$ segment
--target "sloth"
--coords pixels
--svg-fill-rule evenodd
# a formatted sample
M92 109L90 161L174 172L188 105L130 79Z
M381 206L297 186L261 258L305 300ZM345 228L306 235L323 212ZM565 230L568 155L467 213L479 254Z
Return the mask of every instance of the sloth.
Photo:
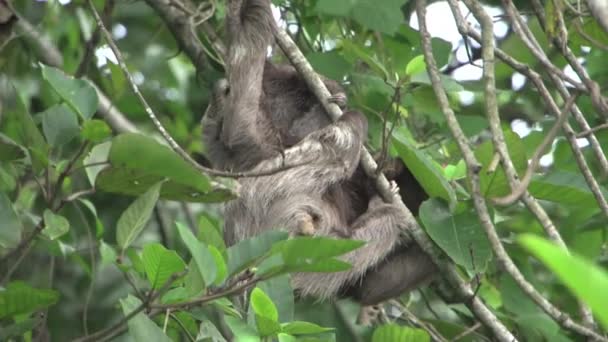
M335 81L324 80L335 102L345 109L345 114L333 124L316 97L308 89L304 81L291 66L273 64L267 60L267 48L272 42L275 23L271 13L269 0L229 0L226 22L230 41L226 64L227 79L218 81L214 87L210 102L202 121L204 141L209 159L214 168L238 172L274 169L281 170L270 175L240 178L240 195L225 205L224 237L228 246L279 226L293 235L309 235L362 240L366 245L343 256L343 260L352 264L352 269L334 273L297 273L292 276L292 286L302 296L311 296L322 299L350 296L365 305L376 304L412 289L435 273L435 267L427 256L411 241L400 233L405 229L406 219L395 205L384 203L374 188L374 180L366 175L360 165L360 149L367 136L367 120L361 113L346 109L346 93ZM393 179L393 191L399 191L412 211L416 212L426 195L409 171L397 160L390 160L389 179ZM281 169L284 164L296 166Z

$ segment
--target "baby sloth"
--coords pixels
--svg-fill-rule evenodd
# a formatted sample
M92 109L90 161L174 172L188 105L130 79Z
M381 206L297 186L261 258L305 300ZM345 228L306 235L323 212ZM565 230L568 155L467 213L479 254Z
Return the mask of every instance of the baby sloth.
M217 82L203 120L203 135L209 159L214 167L225 170L253 172L280 168L284 165L297 165L267 176L240 178L240 197L226 204L224 236L228 245L278 227L285 229L292 235L310 235L361 240L367 242L364 246L345 255L342 259L353 266L347 271L332 273L297 273L292 276L292 285L302 295L309 295L324 299L344 295L355 296L363 305L375 304L410 290L435 272L434 264L401 233L406 221L398 208L381 200L373 186L373 180L366 176L360 166L360 149L367 135L367 120L361 113L346 110L342 118L333 124L321 105L292 67L272 64L266 58L267 47L272 43L274 20L271 14L269 0L229 0L226 22L230 41L226 64L227 79ZM401 185L401 194L414 201L406 205L415 211L426 195L406 168L397 161L392 161L395 170L391 176ZM345 93L336 82L325 80L333 99L345 107L346 101ZM410 196L408 191L414 191L416 196Z

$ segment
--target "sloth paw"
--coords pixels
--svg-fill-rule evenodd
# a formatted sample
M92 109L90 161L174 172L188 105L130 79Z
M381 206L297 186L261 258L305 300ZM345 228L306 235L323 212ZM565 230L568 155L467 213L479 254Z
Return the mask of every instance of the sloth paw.
M332 95L327 99L328 102L333 103L337 105L343 110L346 108L347 102L347 97L345 93L340 92Z
M357 320L357 324L366 326L373 325L377 320L381 313L381 306L379 305L361 306Z
M400 191L400 189L396 181L392 180L390 182L390 192L394 195L398 195Z

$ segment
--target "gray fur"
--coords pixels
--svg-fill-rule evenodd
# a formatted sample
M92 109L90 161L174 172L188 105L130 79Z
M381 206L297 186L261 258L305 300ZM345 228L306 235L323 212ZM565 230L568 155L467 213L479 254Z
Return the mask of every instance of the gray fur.
M359 169L360 147L367 134L367 120L359 113L347 111L337 123L332 124L314 96L292 67L275 65L266 61L266 50L272 39L273 20L268 0L229 0L227 21L230 44L227 61L227 81L218 82L203 121L203 134L209 157L214 167L234 171L257 171L277 168L283 165L301 165L267 176L240 179L240 197L226 204L224 235L229 245L271 229L284 228L293 235L302 234L302 227L311 228L314 235L363 240L367 245L344 256L343 260L353 264L352 270L335 273L302 273L293 275L292 284L302 295L311 295L322 299L334 297L343 293L354 295L364 303L375 303L400 294L403 290L412 288L435 270L425 256L409 247L408 243L400 233L406 220L395 206L383 202L374 192L366 190L370 181ZM337 99L345 103L344 91L334 82L326 81L327 86Z

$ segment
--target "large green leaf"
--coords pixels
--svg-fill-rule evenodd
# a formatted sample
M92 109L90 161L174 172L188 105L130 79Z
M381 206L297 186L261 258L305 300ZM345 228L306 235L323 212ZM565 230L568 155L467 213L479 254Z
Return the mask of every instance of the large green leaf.
M152 288L157 289L161 287L175 274L182 272L186 266L184 262L178 254L174 251L165 249L165 247L158 243L151 243L144 246L142 254L142 260L147 277L149 282L152 286Z
M149 342L153 341L158 342L171 342L171 339L165 335L162 329L158 326L147 316L142 312L141 311L127 322L130 334L134 341L139 342ZM138 306L142 304L140 300L133 296L130 295L126 298L120 300L123 312L125 316L134 311Z
M224 189L214 189L209 179L195 168L166 146L162 145L152 138L137 133L127 133L113 139L108 158L111 166L104 169L96 177L96 187L101 190L131 195L138 195L142 193L153 184L163 179L169 180L162 187L161 197L167 199L197 202L222 202L232 198L231 192Z
M97 109L98 101L96 90L87 81L73 78L67 75L58 69L40 64L43 77L66 104L83 119L90 119Z
M176 225L180 237L188 249L204 281L207 286L213 284L218 275L218 268L215 257L205 245L199 241L189 229L188 227L176 221Z
M608 275L605 270L582 258L572 254L568 254L565 250L543 239L533 235L523 235L519 238L519 242L531 253L539 259L560 278L573 293L588 304L605 328L608 328L608 291Z
M144 194L139 197L123 212L118 221L117 226L117 241L122 252L131 244L144 228L151 215L159 196L159 193L162 182L158 182L150 188Z
M456 195L454 191L442 174L433 163L431 159L421 151L415 147L409 142L405 138L395 135L393 142L399 156L416 179L425 191L431 197L437 197L443 199L452 205L456 203Z
M49 307L57 302L59 298L59 295L56 291L48 289L36 289L25 283L20 281L16 281L8 284L4 290L0 290L0 319L21 314L25 314Z
M20 240L23 229L23 226L17 215L9 198L4 192L0 192L0 246L4 248L9 248L15 246Z
M59 147L69 142L78 135L79 131L78 121L76 115L66 104L56 104L40 114L42 117L42 126L45 137L50 146L55 147Z
M453 214L448 207L442 201L435 199L431 199L424 202L420 208L420 218L431 238L458 264L468 269L470 272L479 273L484 271L487 264L492 258L492 252L490 244L482 228L476 215L467 209L460 213Z

